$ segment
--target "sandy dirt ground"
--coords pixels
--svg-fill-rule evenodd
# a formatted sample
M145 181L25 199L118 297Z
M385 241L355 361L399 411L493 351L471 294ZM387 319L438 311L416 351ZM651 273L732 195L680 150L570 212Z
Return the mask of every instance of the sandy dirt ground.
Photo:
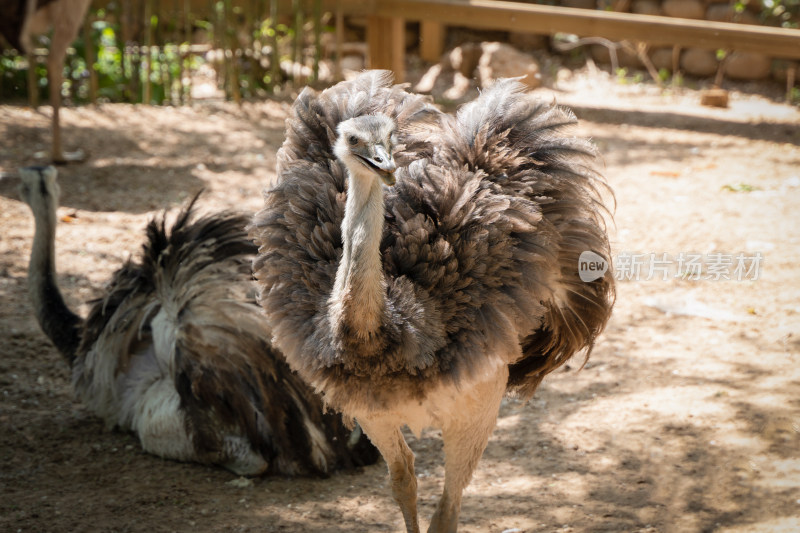
M573 106L581 121L576 133L592 137L600 149L616 201L612 241L620 276L616 309L588 364L581 371L579 359L547 379L533 400L524 404L510 398L503 403L496 430L464 498L461 532L800 532L800 146L800 113L794 108L736 92L729 110L702 109L695 91L664 92L651 87L576 76L541 94ZM26 270L34 223L26 205L19 200L13 178L0 178L0 531L205 532L239 531L340 532L401 531L402 519L390 496L384 463L322 479L262 478L238 486L228 471L167 461L143 453L134 435L108 430L71 396L67 367L36 324L26 294ZM282 140L286 101L243 104L207 103L186 109L117 105L68 109L63 112L66 146L90 151L88 162L61 168L62 208L57 243L59 281L70 306L85 314L84 302L101 294L108 276L139 249L146 221L162 208L174 208L202 187L204 208L258 209L261 190L274 176L275 153ZM11 173L49 147L49 112L0 104L0 172ZM442 446L437 431L425 431L419 439L408 436L417 458L423 528L432 514L443 480ZM703 269L699 276L677 270L679 260L699 256ZM739 255L747 267L736 280Z

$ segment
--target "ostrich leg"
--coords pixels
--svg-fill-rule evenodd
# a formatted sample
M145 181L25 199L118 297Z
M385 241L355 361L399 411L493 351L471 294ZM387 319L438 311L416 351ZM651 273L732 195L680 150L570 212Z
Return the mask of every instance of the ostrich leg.
M495 426L501 401L504 395L508 374L507 367L502 367L492 378L473 387L468 394L458 398L457 407L448 417L442 429L445 455L445 486L427 533L456 533L458 525L463 490L469 483L473 473L486 447L489 438Z
M393 496L403 515L406 527L408 533L419 533L419 528L417 508L417 482L414 470L414 454L409 448L398 426L391 418L372 417L374 418L359 418L358 422L373 444L377 447L387 464L391 479Z
M63 152L61 143L60 120L61 93L63 78L63 62L66 52L66 45L61 51L56 47L57 39L54 33L53 44L48 56L48 65L47 69L48 73L49 97L52 108L52 150L51 154L53 163L62 164L66 162Z
M53 28L53 35L47 63L50 102L52 106L52 159L54 163L61 164L85 159L85 154L81 151L65 153L62 146L60 124L61 91L63 80L63 71L67 48L76 39L89 4L91 0L60 0L51 4L44 9L50 9L50 18Z

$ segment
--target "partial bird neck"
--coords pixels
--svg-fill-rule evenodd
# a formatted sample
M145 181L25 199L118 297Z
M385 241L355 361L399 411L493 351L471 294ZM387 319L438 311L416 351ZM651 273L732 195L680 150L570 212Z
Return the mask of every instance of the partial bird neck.
M342 224L343 254L337 272L331 297L329 314L335 330L343 327L358 340L366 343L374 339L380 328L385 306L386 285L383 273L380 249L384 223L383 193L380 182L372 176L361 176L349 171L349 183L344 218Z
M55 254L56 208L49 208L46 212L34 213L35 223L35 231L28 273L28 289L37 319L42 329L71 365L75 355L80 339L78 331L81 319L70 310L65 303L56 281Z
M60 302L64 306L56 280L55 247L56 222L57 217L55 208L49 206L45 209L34 213L35 229L28 272L28 290L40 323L44 330L44 325L47 321L48 310L53 299L53 294L57 294Z

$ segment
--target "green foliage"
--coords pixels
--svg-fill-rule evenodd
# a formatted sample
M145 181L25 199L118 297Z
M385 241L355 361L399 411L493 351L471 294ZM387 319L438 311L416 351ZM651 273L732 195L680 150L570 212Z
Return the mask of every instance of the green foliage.
M18 55L12 50L5 50L0 53L0 101L13 100L22 100L27 99L28 91L28 81L27 76L28 62L26 57ZM46 69L43 64L37 63L34 67L36 71L36 78L38 82L37 91L40 100L47 98Z
M789 92L788 97L789 101L791 104L800 106L800 87L792 87Z
M88 15L92 23L88 33L92 48L87 56L86 33L81 33L65 59L62 93L68 101L83 103L91 100L92 78L96 79L97 99L103 101L139 103L148 88L151 104L171 104L183 102L190 89L183 82L207 62L217 73L217 82L229 94L240 92L243 97L261 96L287 80L278 66L281 60L292 59L296 37L303 37L297 42L300 61L306 63L313 54L310 42L314 22L309 21L304 29L254 14L256 3L243 7L228 0L214 1L207 20L175 13L166 3L158 4L141 27L126 28L126 38L135 42L123 42L119 3L109 3L107 8L95 9ZM28 100L28 59L12 51L0 52L0 100ZM188 34L200 30L213 48L220 48L228 53L203 54L189 48ZM47 79L44 61L40 58L35 65L37 89L42 102L47 102ZM154 33L153 45L147 50L143 33L149 29ZM91 65L87 63L87 57L94 57ZM329 26L319 31L333 31Z
M638 84L643 82L644 78L643 74L640 72L634 72L632 76L628 76L628 72L629 72L627 68L622 67L617 69L616 73L617 77L617 83L625 85L630 84Z
M759 10L759 17L762 22L766 24L779 26L787 28L797 28L800 21L800 0L749 0L757 3ZM742 13L748 4L748 0L737 0L735 7L737 13Z
M750 192L760 190L760 188L746 183L739 183L735 184L727 184L720 188L724 191L733 192Z

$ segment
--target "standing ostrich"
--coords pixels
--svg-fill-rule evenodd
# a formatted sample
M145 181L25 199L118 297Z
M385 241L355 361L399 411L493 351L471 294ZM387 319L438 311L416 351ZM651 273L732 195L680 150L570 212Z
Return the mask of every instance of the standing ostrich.
M356 419L388 463L393 492L409 532L419 532L413 455L400 432L404 424L417 434L426 426L442 427L445 456L445 486L428 531L456 532L462 495L493 431L502 397L511 390L530 398L544 376L584 349L588 353L609 317L615 293L610 272L586 284L579 278L578 261L582 251L592 251L609 262L610 254L600 194L605 182L593 169L594 150L588 142L561 134L560 129L576 121L568 111L533 100L515 80L501 80L454 116L436 113L423 99L391 84L391 72L372 71L317 94L306 88L297 99L287 126L287 137L278 155L278 183L265 193L265 204L249 228L260 249L253 267L260 286L259 300L273 329L273 343L285 354L290 365L323 394L328 404Z
M324 475L332 470L373 463L379 455L359 430L346 430L339 415L324 413L321 400L288 366L280 354L268 344L269 330L255 300L251 265L256 249L244 232L249 216L227 212L198 218L194 209L195 197L167 231L164 217L150 222L140 260L128 262L113 275L106 294L94 303L85 321L67 308L56 283L54 242L59 191L54 167L21 169L21 193L35 216L35 234L29 268L29 293L40 326L70 364L75 394L109 426L136 432L145 451L170 459L220 465L238 474Z
M32 58L32 48L31 37L53 28L47 63L49 98L52 108L52 161L59 164L83 159L83 152L64 153L62 148L59 115L63 77L63 65L67 49L76 38L84 19L91 0L0 0L0 10L3 14L0 24L0 33L14 49L26 52ZM32 63L28 68L35 68Z

